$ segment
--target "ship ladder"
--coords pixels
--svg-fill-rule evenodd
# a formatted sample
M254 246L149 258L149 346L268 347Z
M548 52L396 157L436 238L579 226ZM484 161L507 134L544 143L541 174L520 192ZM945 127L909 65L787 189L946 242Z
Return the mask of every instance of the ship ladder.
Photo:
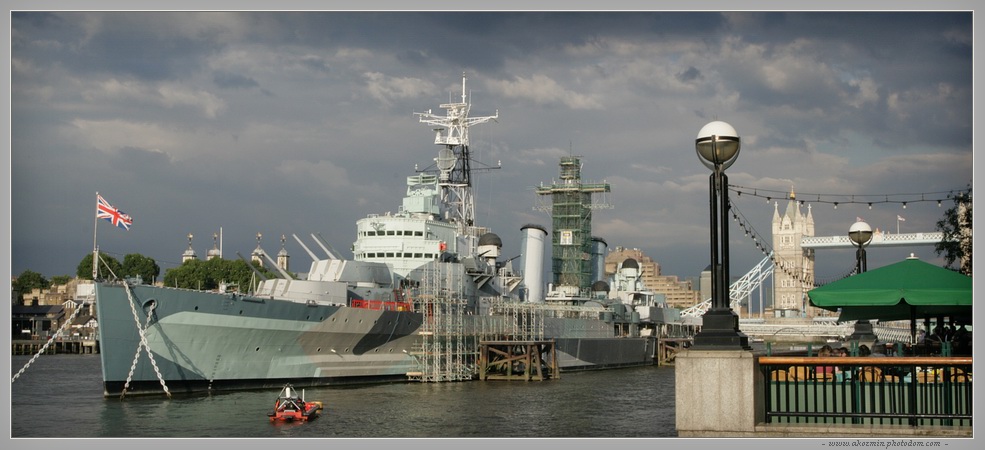
M41 355L42 355L54 340L61 335L64 330L69 327L77 314L86 304L84 301L83 304L75 308L71 315L68 317L62 325L49 339L33 357L12 377L11 382L12 383Z
M141 349L146 349L147 354L162 387L168 398L171 398L171 394L157 365L145 336L145 330L151 319L155 307L155 303L151 302L149 306L145 324L142 326L136 311L134 298L129 283L123 282L125 287L132 313L140 338L137 350L126 381L122 390L120 398L123 399L130 384L140 355Z

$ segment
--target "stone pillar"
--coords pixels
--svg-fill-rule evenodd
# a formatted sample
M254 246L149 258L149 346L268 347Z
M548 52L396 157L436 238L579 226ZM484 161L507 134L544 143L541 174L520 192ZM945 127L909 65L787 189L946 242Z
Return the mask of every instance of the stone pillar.
M675 382L676 426L679 437L751 437L755 435L755 425L765 421L765 413L763 393L763 378L757 362L757 355L750 351L736 350L688 350L678 354L675 361Z

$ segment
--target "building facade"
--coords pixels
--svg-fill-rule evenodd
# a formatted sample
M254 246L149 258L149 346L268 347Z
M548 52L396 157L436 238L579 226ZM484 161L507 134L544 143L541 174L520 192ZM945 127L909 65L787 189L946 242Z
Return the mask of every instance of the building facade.
M814 222L810 205L808 205L806 215L801 212L801 203L796 200L795 193L791 190L785 212L781 215L779 211L778 202L774 202L774 213L772 221L772 233L775 269L773 275L773 305L774 315L780 317L796 317L806 315L807 308L806 292L813 288L815 255L813 249L803 248L801 244L802 238L814 236Z

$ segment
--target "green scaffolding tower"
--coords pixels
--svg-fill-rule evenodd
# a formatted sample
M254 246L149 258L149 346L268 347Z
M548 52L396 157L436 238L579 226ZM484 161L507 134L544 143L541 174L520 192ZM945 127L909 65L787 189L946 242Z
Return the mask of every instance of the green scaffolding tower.
M609 183L582 183L580 157L574 156L561 157L560 165L560 180L546 186L542 184L535 189L540 198L550 197L551 202L549 206L542 205L541 209L549 211L552 217L552 264L553 284L558 287L577 288L577 292L582 295L587 295L593 282L592 278L592 210L602 207L609 207L603 199L598 202L594 202L594 194L604 194L610 192Z

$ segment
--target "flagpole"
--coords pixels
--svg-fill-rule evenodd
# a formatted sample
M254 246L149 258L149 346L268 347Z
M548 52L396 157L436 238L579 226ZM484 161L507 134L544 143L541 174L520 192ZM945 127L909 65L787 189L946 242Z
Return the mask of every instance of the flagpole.
M95 281L98 275L98 250L97 239L98 217L98 205L94 214L94 224L93 265L93 281ZM97 206L98 202L99 195L97 190Z

